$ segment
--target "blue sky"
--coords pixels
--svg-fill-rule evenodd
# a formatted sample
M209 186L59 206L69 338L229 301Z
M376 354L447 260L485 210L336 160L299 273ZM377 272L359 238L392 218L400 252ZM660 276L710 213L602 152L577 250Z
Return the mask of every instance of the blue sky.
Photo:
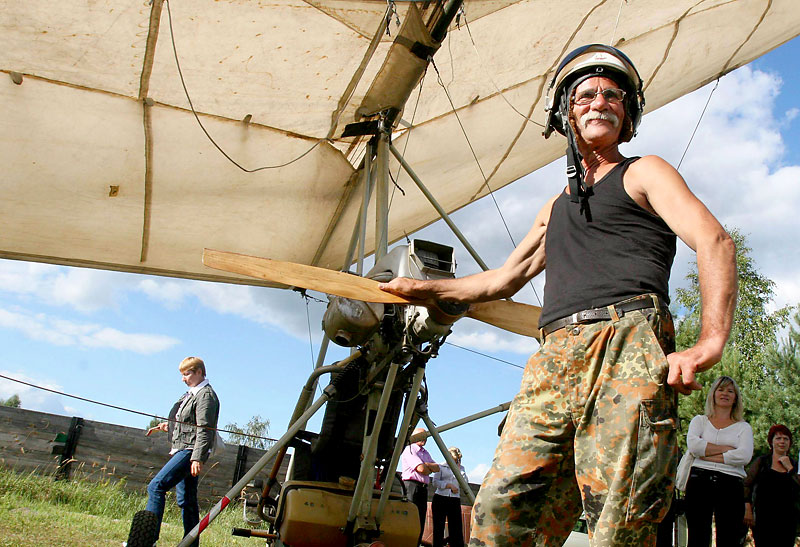
M0 260L0 347L4 348L0 373L59 390L148 413L164 415L184 390L176 367L184 356L199 355L207 362L209 377L221 400L220 424L243 423L256 414L271 421L270 436L277 437L284 432L299 391L311 369L320 343L320 322L325 304L305 300L289 291L208 283ZM777 283L776 305L800 303L800 249L797 214L800 197L800 86L796 59L800 58L800 39L796 39L722 79L680 169L690 186L726 226L738 228L747 235L758 268ZM449 339L455 344L513 363L504 363L447 344L427 368L431 417L440 424L511 400L518 388L523 366L537 343L462 319ZM645 117L638 136L622 150L627 155L656 154L677 165L712 88L713 83ZM541 204L564 185L563 158L496 193L498 205L517 242L524 236ZM0 379L0 398L18 393L25 408L144 428L148 418L42 392ZM493 203L485 199L457 212L453 217L487 263L498 267L512 248ZM470 478L479 482L490 463L497 439L496 428L500 414L444 434L446 444L460 446ZM477 267L440 222L414 236L456 246L460 276L477 271ZM672 289L683 285L693 253L681 246L672 272ZM530 286L517 295L520 301L539 304ZM326 364L347 355L347 351L332 345ZM541 296L544 278L540 276L533 284ZM441 455L429 444L435 459Z

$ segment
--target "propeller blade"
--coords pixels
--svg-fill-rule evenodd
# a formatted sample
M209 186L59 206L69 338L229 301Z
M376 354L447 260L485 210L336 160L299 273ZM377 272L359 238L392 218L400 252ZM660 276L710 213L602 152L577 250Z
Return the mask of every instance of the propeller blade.
M367 302L410 304L420 304L420 302L379 290L377 281L348 273L323 268L224 251L204 249L203 256L203 263L212 268L288 285Z
M541 333L537 326L541 311L541 307L507 300L496 300L487 302L471 304L466 316L511 332L536 338L541 340Z
M290 286L294 286L361 301L369 302L435 306L433 303L410 299L379 290L377 281L351 274L312 266L211 249L203 249L203 263L211 268L261 279ZM471 304L466 316L517 334L540 338L540 333L537 326L541 309L536 306L503 300Z

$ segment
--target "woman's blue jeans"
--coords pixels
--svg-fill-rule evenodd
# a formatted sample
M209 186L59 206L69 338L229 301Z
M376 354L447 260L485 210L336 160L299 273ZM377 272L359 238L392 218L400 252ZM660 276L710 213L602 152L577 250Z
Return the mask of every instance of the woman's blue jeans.
M182 514L184 530L184 535L188 534L199 522L199 507L197 495L198 478L191 475L191 450L182 450L174 454L171 458L151 481L148 486L148 501L145 510L155 513L159 519L159 527L163 516L165 505L165 496L167 491L174 487L176 491L176 498L178 506L182 509Z

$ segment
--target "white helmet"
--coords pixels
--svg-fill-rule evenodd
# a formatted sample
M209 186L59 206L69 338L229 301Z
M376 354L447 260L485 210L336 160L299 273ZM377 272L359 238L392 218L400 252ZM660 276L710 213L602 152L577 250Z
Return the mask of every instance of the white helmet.
M623 52L613 47L600 44L589 44L573 50L564 58L558 67L547 91L545 109L548 113L544 133L546 138L555 130L565 136L570 129L568 116L572 92L579 83L590 77L603 76L611 78L626 92L625 105L626 116L619 141L626 142L632 138L641 120L645 102L642 87L642 81L634 65Z

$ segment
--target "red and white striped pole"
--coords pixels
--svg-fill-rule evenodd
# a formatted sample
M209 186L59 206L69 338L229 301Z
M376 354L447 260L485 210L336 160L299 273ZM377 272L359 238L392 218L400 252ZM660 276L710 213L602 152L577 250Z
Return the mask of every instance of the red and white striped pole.
M336 390L332 385L328 385L323 391L322 395L301 415L287 431L254 465L228 492L196 526L183 538L178 547L189 547L229 503L239 495L242 490L277 453L283 447L291 440L298 431L304 427L308 421L322 405L335 395Z

